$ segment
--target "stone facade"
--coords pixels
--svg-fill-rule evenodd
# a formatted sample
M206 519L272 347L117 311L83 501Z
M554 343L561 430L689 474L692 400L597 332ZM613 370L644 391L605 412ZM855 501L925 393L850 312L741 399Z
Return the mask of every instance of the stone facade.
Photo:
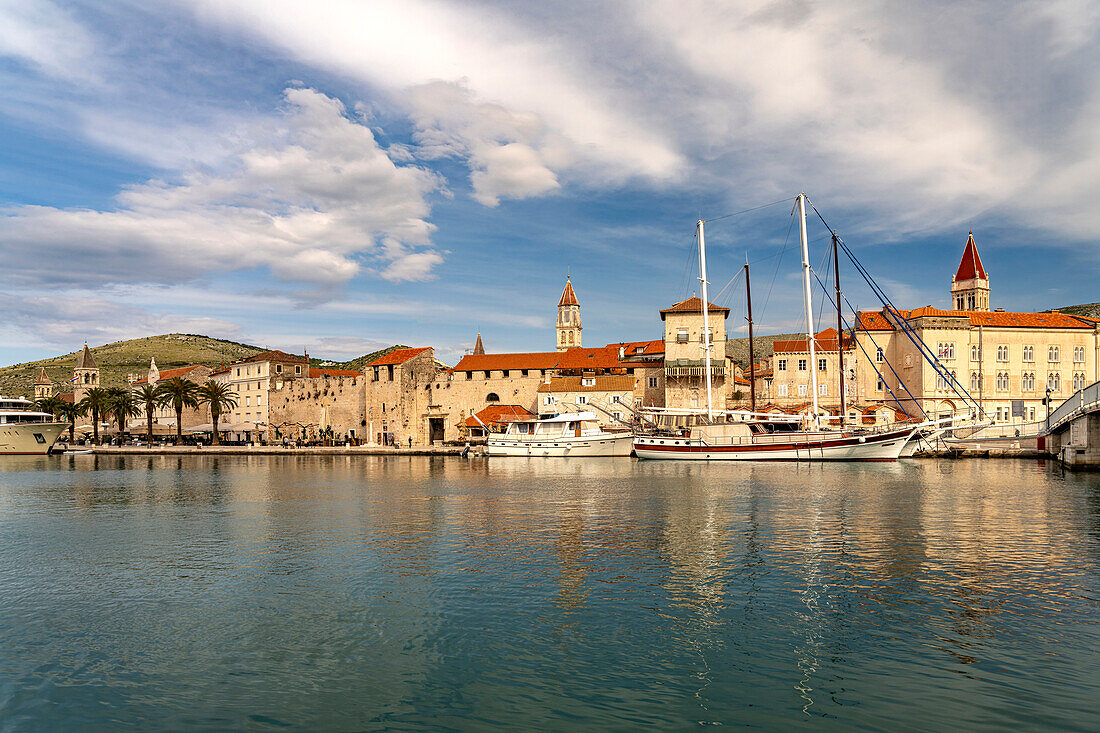
M539 417L551 417L562 412L589 411L594 412L600 425L607 427L623 427L631 423L633 409L641 403L637 393L638 383L645 379L640 375L590 375L550 377L537 389Z
M368 440L365 399L364 376L358 373L331 375L322 370L312 370L319 373L315 376L274 380L267 399L270 440L278 441L284 438L291 439L316 440L324 437L331 431L332 440L340 443L351 440Z
M664 406L671 408L706 410L707 404L704 327L702 300L697 297L692 297L660 311L664 327ZM726 354L726 331L725 322L730 309L708 304L708 316L711 338L711 391L714 410L724 410L732 391L733 382L726 377L731 374L731 363Z
M364 365L366 439L370 444L399 445L422 445L446 439L445 415L439 413L433 401L435 397L433 387L438 370L432 347L395 350ZM452 436L458 432L452 429Z

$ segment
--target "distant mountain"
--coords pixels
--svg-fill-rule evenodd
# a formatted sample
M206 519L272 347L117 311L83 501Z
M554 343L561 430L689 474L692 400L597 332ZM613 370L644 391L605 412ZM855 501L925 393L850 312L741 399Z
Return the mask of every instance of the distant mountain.
M90 349L99 368L101 386L126 386L128 374L147 375L150 357L155 357L158 369L163 370L196 364L214 367L260 353L264 348L195 334L167 334L116 342ZM0 368L0 394L33 396L33 385L41 368L45 368L48 376L55 382L55 393L67 391L77 354L73 352L62 356Z
M1091 303L1085 304L1067 306L1055 309L1063 313L1074 315L1087 316L1089 317L1100 318L1100 303Z
M410 348L406 346L398 344L384 348L374 352L360 356L350 360L342 362L332 362L332 368L346 369L350 369L358 371L363 371L364 365L377 358L397 349Z
M753 356L758 362L764 358L772 355L774 341L804 338L806 334L799 333L795 334L782 334L763 336L753 336ZM744 369L748 367L748 338L728 339L726 343L726 355L734 361L740 363Z

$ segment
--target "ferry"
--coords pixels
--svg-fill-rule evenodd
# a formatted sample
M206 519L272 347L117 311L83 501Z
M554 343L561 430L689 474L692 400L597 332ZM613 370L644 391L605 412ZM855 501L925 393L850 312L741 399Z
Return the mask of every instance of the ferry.
M595 412L566 413L543 419L520 420L509 423L506 433L489 433L486 452L490 456L584 457L603 456L627 456L631 454L634 437L631 432L610 432L601 428Z
M33 411L33 402L22 397L16 398L0 396L0 455L43 455L48 453L58 438L68 427L69 423L56 421L49 413Z

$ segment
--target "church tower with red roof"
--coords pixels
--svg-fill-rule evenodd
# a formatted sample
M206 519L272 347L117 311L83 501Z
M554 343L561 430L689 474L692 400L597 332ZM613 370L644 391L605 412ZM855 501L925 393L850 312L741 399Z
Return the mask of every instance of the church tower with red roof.
M563 352L570 348L580 347L582 330L579 304L569 278L567 278L567 282L559 300L556 327L556 348L557 352Z
M989 278L983 266L971 231L968 237L960 264L952 282L951 290L954 311L990 311L990 291Z

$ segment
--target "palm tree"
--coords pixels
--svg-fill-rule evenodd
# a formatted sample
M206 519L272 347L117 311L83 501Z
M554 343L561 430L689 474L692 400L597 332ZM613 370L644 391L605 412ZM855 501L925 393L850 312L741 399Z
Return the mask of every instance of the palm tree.
M76 420L85 415L86 411L82 404L62 402L55 414L63 420L69 422L69 440L70 444L75 443L75 424Z
M100 416L108 412L110 405L110 396L107 390L99 387L95 387L88 390L85 397L79 403L84 413L91 416L93 428L93 442L99 444L99 422Z
M213 430L213 445L220 444L218 429L219 418L223 412L236 408L238 404L235 391L228 384L221 384L211 380L202 385L198 392L198 397L201 402L209 406Z
M163 404L170 406L174 409L176 416L176 445L182 445L182 412L185 407L198 408L198 394L199 388L198 384L179 377L175 377L157 385L157 389L162 396Z
M141 414L141 407L130 390L126 388L116 387L108 389L110 396L109 412L117 422L120 440L125 431L127 419Z
M34 405L39 411L48 413L51 415L57 416L61 407L64 403L59 396L50 396L35 400Z
M135 395L136 400L139 405L143 406L146 417L147 429L147 443L152 446L153 436L153 425L154 413L163 403L161 394L156 386L149 384L144 384L137 391Z

